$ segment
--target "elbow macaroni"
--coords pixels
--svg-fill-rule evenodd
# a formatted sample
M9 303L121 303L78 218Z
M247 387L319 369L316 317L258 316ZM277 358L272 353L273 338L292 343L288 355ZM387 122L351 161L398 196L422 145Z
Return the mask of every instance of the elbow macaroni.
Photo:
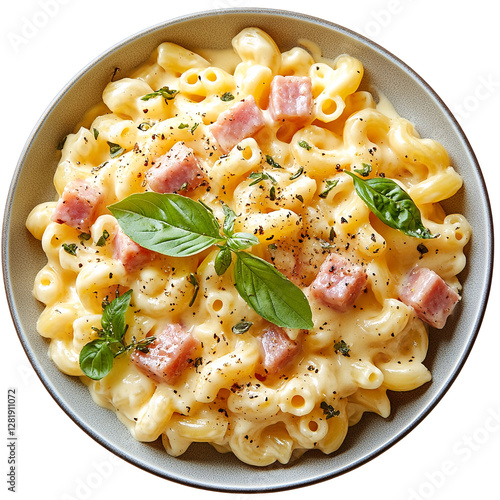
M97 184L108 205L131 194L149 190L145 174L156 159L181 140L194 151L209 181L189 195L206 203L222 221L221 200L238 214L235 230L255 233L261 243L251 251L272 263L303 288L313 310L314 328L307 332L289 331L289 337L300 343L301 351L279 376L263 379L256 375L261 356L258 335L267 324L235 293L229 273L217 277L212 254L177 259L159 255L140 269L128 272L113 256L112 239L98 246L100 236L117 232L117 222L104 208L91 227L89 240L83 241L77 230L50 220L56 204L49 201L34 208L27 221L28 230L40 241L48 261L35 278L33 295L46 306L37 323L39 334L50 340L50 356L62 372L82 378L96 403L113 410L137 440L148 442L161 438L167 452L178 457L194 442L208 442L221 452L232 451L241 461L260 466L286 462L314 447L330 454L341 446L349 426L357 423L366 411L389 417L391 407L386 391L408 391L427 383L432 376L424 364L428 343L428 329L411 308L398 301L398 288L408 271L419 262L440 274L458 292L461 288L456 276L465 266L464 248L472 231L462 214L446 215L438 203L454 195L463 184L441 144L420 137L411 123L377 105L370 92L357 90L364 74L361 62L345 53L332 62L323 58L308 45L281 53L273 39L258 28L247 28L233 39L235 58L226 68L216 64L223 59L217 51L204 50L200 55L168 42L162 43L148 61L126 78L107 84L102 96L106 111L68 137L53 181L59 194L76 177ZM141 374L126 355L118 358L111 373L98 382L85 378L77 362L82 347L97 336L104 299L119 290L133 289L134 318L128 317L127 337L141 339L167 323L180 322L202 343L196 363L190 365L175 384L158 383ZM368 162L374 175L390 176L408 191L421 211L425 226L441 237L426 241L427 253L417 251L418 242L378 221L353 190L352 182L341 170L358 168ZM341 314L312 298L308 287L329 251L337 251L366 268L368 285L353 309ZM267 110L271 80L276 75L308 76L312 83L313 110L311 120L299 127L272 121ZM266 127L225 154L220 152L209 128L221 113L250 94L264 112ZM164 85L179 91L174 99L140 99ZM253 323L251 330L236 336L231 329L241 318ZM192 305L193 289L188 276L196 272L200 282L199 295ZM249 174L263 170L273 179L251 184ZM124 148L116 158L110 155L109 142ZM77 245L76 256L64 251L62 243ZM338 352L340 340L350 347L349 353ZM328 180L338 182L325 195ZM220 98L230 92L235 102ZM270 156L279 167L266 161Z

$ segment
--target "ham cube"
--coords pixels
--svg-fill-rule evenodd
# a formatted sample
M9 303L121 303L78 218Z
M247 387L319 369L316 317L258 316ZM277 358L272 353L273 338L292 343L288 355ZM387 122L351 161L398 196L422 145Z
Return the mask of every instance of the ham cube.
M250 95L219 115L217 121L211 125L210 130L224 153L228 152L235 146L244 139L253 136L264 127L265 121L263 113L256 103L254 97Z
M143 352L135 350L131 356L131 360L141 372L158 383L163 383L174 384L182 374L189 364L194 352L199 345L199 341L188 332L179 324L168 324L166 328L159 333L155 335L156 339L148 347L148 352Z
M121 231L118 231L113 238L113 258L120 261L128 272L134 271L140 268L147 263L154 259L155 255L155 252L149 250L139 245Z
M367 276L362 267L358 265L350 263L346 258L336 254L330 254L325 260L321 266L319 271L311 285L311 291L312 295L323 302L330 307L340 312L345 312L353 305L359 295L362 293L366 286Z
M272 79L269 106L269 111L272 118L276 121L304 122L311 118L313 101L312 96L312 86L310 77L286 76L277 75Z
M97 188L82 180L77 179L70 182L66 185L60 198L52 215L51 220L61 224L65 224L74 228L82 232L89 232L91 227L97 216L98 207L102 200L102 195Z
M300 346L289 338L285 331L278 326L272 325L264 330L264 332L257 338L260 342L262 355L258 373L263 376L280 374L284 373L286 366L290 363L300 350Z
M180 191L186 191L197 188L204 180L204 174L192 149L188 147L182 142L177 142L167 153L156 160L154 165L146 174L146 178L152 190L159 193L174 193Z
M400 290L400 300L407 305L413 307L418 317L429 324L439 329L443 328L447 319L460 299L460 297L440 276L430 269L422 267L416 267L408 275Z

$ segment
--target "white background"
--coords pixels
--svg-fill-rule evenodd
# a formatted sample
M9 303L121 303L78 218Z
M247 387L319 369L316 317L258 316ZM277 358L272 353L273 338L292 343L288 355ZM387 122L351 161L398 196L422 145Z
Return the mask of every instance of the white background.
M427 81L454 112L474 148L488 185L498 230L500 199L496 192L500 167L500 134L498 117L500 110L500 77L497 17L490 9L495 3L487 0L464 1L450 0L358 0L351 2L311 0L246 1L242 0L136 1L20 0L2 3L1 28L2 71L1 86L1 168L4 180L0 185L0 205L3 212L10 180L25 142L49 102L79 70L109 47L145 28L184 14L227 7L270 7L296 11L324 18L368 36L403 60ZM275 500L303 498L368 498L375 500L463 499L473 497L500 499L498 476L500 457L500 396L497 367L500 350L500 331L494 311L500 302L499 282L495 277L485 319L472 353L456 382L441 402L413 432L381 456L356 470L323 483L287 492L264 494L262 498ZM158 478L114 457L77 427L56 404L37 378L22 349L11 321L2 287L0 301L1 340L0 495L7 493L7 389L14 386L18 393L18 467L17 490L13 497L20 499L49 498L56 500L126 498L164 498L245 500L253 495L224 494L190 488ZM39 24L29 31L27 24Z

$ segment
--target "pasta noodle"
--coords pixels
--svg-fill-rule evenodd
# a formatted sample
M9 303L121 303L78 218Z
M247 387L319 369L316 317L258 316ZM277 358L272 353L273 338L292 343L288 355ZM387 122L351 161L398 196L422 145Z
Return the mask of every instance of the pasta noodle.
M59 202L48 201L34 208L26 223L29 230L40 242L48 260L36 277L32 293L45 307L37 323L39 334L50 340L50 356L62 372L82 378L96 403L114 411L136 440L147 442L161 439L168 454L179 456L194 442L208 442L221 452L232 451L241 461L258 466L287 462L313 448L332 454L342 445L349 427L357 423L367 411L385 418L391 414L387 391L410 391L430 381L431 374L424 364L429 341L429 326L416 307L402 300L401 288L412 269L426 268L439 275L453 293L462 291L457 276L466 265L464 250L472 231L462 214L446 214L439 203L455 194L463 183L443 147L433 139L421 138L413 125L359 87L364 75L362 62L345 53L330 62L310 42L282 53L270 35L257 28L246 28L233 39L233 58L225 52L203 49L196 53L170 42L162 43L147 61L130 75L105 86L99 113L92 110L75 132L68 135L54 179ZM231 273L220 274L215 267L216 249L184 257L145 253L135 268L119 255L120 225L106 207L133 194L153 191L153 176L181 145L190 151L183 161L196 158L201 180L191 188L186 181L176 192L204 204L223 225L225 205L237 215L233 231L254 234L258 240L250 252L272 264L303 291L312 309L314 327L308 330L272 327L235 291ZM85 376L78 359L84 346L99 337L105 304L131 289L131 307L126 314L126 342L135 344L178 324L196 342L174 379L159 380L140 369L135 352L116 356L111 372L98 381ZM413 199L425 227L437 238L416 238L382 222L355 189L348 172L362 179L390 179ZM341 264L333 263L329 271L321 267L331 257L341 257L366 280L354 301L345 306L328 304L318 280ZM57 218L58 204L75 181L83 181L101 196L87 229ZM237 104L255 102L263 122L225 151L214 127ZM280 77L311 87L295 99L311 98L308 113L289 118L275 117L281 104L274 88ZM275 344L285 338L287 359L276 368L265 364L267 334ZM241 320L251 326L238 333L234 328ZM153 347L142 352L147 360Z

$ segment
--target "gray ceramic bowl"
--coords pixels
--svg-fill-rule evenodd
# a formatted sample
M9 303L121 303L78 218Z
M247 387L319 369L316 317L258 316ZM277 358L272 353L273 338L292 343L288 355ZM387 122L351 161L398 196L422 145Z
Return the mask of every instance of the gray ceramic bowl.
M79 73L50 105L27 143L14 176L5 212L3 250L3 262L6 290L14 322L27 355L45 386L65 412L94 439L119 456L152 473L181 483L213 490L240 492L273 491L306 485L339 475L365 463L385 450L411 431L432 409L451 385L469 354L481 323L490 287L493 245L492 220L487 193L481 172L468 142L456 121L439 98L420 77L394 56L365 38L327 21L289 12L254 9L209 11L169 21L133 36L109 50ZM54 196L52 177L57 161L56 147L61 138L72 130L86 109L100 100L101 93L114 69L120 67L122 76L147 58L156 46L165 41L172 41L192 49L201 47L230 48L230 39L246 26L258 26L272 35L283 51L295 46L298 38L305 38L317 43L328 58L346 52L360 59L366 68L365 85L374 84L388 96L400 114L415 123L421 135L438 140L446 147L457 170L464 178L464 188L445 207L447 211L461 211L473 226L473 238L467 248L468 266L460 277L464 285L464 295L458 311L440 334L438 342L432 342L426 363L433 373L433 381L412 393L392 393L393 413L387 420L368 414L348 434L347 441L331 457L315 451L306 453L300 460L292 464L258 468L242 464L231 454L220 455L207 444L192 445L186 454L179 458L170 458L159 444L143 444L135 441L112 413L95 405L86 388L78 379L62 375L47 357L47 343L36 332L35 324L41 308L32 295L32 283L37 272L45 263L45 255L23 225L33 206Z

